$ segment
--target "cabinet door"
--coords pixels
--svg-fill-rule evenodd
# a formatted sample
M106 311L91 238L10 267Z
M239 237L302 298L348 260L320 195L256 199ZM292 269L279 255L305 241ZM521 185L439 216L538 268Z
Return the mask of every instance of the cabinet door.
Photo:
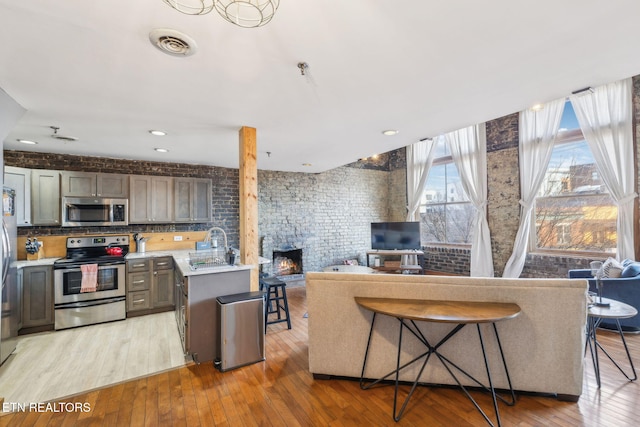
M97 174L93 173L73 172L61 172L62 182L62 196L81 197L94 197L98 194L96 192L97 184Z
M194 195L193 200L193 221L206 222L210 222L212 217L211 212L212 206L211 183L211 179L194 179L193 186L193 191Z
M152 222L152 215L151 196L152 192L151 185L151 177L147 176L142 176L132 175L129 180L130 184L129 213L129 223L147 223Z
M54 324L53 297L52 266L39 266L37 267L27 267L23 268L22 279L23 280L22 287L23 294L22 301L22 328L29 327L48 325Z
M103 197L123 198L127 198L129 194L129 176L122 174L97 174L97 195Z
M7 166L5 166L4 177L4 185L14 189L16 191L15 206L15 213L18 227L31 225L31 170L29 169Z
M177 222L190 222L192 219L192 215L193 195L192 188L193 182L191 178L176 178L174 181L174 195L175 199L174 210L174 220Z
M152 177L151 182L151 190L152 188L151 200L152 214L153 222L173 222L174 215L173 208L173 177Z
M35 169L31 171L31 199L32 225L60 225L61 212L60 189L60 171L42 170Z
M154 271L152 295L154 308L166 306L170 306L174 304L174 272L172 268L171 270L160 270Z

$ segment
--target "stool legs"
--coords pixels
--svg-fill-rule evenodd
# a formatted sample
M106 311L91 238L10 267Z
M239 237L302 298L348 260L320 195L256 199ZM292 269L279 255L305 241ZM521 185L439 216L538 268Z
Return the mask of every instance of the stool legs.
M268 325L276 323L285 322L287 323L288 329L291 329L291 325L287 298L286 293L286 284L282 282L277 284L273 284L265 283L266 291L265 326L265 333ZM278 317L274 320L269 320L269 314L274 314Z

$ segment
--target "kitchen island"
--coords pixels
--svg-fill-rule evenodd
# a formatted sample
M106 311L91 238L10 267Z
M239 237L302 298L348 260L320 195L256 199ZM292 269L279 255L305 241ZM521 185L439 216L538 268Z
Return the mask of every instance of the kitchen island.
M176 286L175 292L176 314L176 319L185 355L190 355L196 363L213 361L218 353L219 334L217 297L250 291L250 270L256 266L248 265L228 265L192 270L187 257L182 257L174 253Z

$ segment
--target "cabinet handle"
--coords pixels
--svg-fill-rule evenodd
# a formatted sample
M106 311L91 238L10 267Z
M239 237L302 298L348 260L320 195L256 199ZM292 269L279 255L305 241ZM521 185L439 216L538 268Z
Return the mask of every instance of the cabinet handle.
M133 281L133 283L143 283L145 282L144 278L143 280Z
M134 300L133 302L134 304L146 302L145 301L144 299L137 299L139 300Z
M133 264L132 268L133 267L135 268L139 267L143 267L145 266L144 262L143 264Z
M159 266L169 265L168 264L168 262L160 262L156 264Z

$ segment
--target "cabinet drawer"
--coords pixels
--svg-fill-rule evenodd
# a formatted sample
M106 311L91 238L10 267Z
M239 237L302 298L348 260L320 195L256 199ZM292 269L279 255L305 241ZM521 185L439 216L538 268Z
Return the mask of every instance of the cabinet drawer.
M128 260L127 263L127 269L128 273L130 273L142 271L149 271L150 264L150 260L148 259L138 259L136 260Z
M134 291L149 290L150 288L151 277L148 271L146 272L130 273L128 276L127 287L127 291L131 292Z
M164 257L160 258L154 258L153 261L153 270L155 271L160 270L164 270L173 269L173 259L170 257Z
M127 297L127 311L133 311L145 309L149 309L151 306L151 300L150 291L146 290L147 291L140 291L128 292Z

